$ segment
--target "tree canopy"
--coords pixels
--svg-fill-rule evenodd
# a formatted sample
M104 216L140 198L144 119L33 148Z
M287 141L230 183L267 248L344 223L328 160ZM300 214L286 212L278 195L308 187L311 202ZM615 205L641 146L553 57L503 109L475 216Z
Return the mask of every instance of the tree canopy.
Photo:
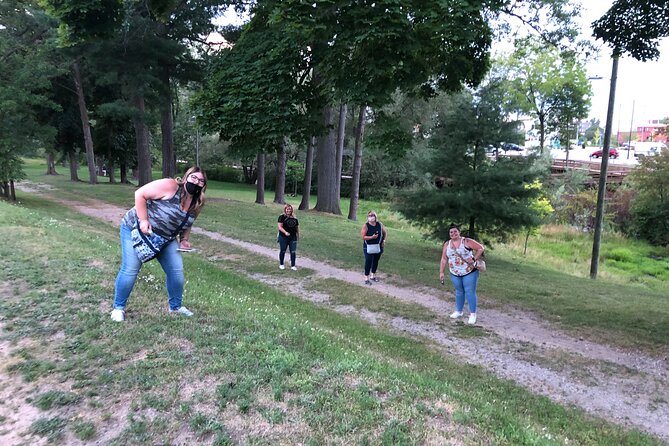
M55 27L53 22L38 8L31 1L7 0L0 3L0 94L0 180L5 195L9 195L7 186L11 181L23 178L20 156L36 144L52 144L56 132L49 122L50 111L60 108L50 97L51 79L63 72L54 50L53 40Z
M615 56L627 54L640 61L644 61L657 59L660 55L658 47L660 39L669 36L669 3L665 0L615 0L612 6L605 15L592 23L593 34L596 38L601 39L611 47Z
M517 42L515 50L503 64L509 81L509 90L512 101L519 110L535 118L538 126L540 147L543 149L546 137L549 132L560 130L574 125L574 121L586 117L590 106L591 88L584 66L571 53L562 53L555 47L545 45L532 39L524 39Z

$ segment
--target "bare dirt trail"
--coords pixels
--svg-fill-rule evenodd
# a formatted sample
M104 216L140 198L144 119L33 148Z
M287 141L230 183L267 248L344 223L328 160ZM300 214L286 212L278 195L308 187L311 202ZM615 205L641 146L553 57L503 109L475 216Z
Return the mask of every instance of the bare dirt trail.
M381 282L373 285L374 290L394 298L426 307L441 317L439 322L419 322L347 307L333 306L337 311L357 315L374 325L388 327L397 332L428 340L449 354L468 363L476 364L493 372L499 377L512 380L536 393L544 395L562 404L577 406L592 414L625 426L635 427L650 433L669 443L669 356L658 358L574 338L532 314L514 309L486 309L484 296L479 314L479 325L489 336L463 337L458 335L458 322L449 321L448 314L452 309L452 295L446 293L442 296ZM89 201L74 202L50 197L46 191L33 184L24 189L61 203L83 214L117 224L126 210L104 203ZM337 268L325 263L299 256L299 267L313 270L316 277L334 278L362 286L362 273ZM278 251L195 227L193 233L236 246L276 261ZM306 290L305 285L311 278L293 276L281 280L282 289L301 289L300 297L322 303L327 302L327 297ZM254 274L253 278L278 287L276 278Z

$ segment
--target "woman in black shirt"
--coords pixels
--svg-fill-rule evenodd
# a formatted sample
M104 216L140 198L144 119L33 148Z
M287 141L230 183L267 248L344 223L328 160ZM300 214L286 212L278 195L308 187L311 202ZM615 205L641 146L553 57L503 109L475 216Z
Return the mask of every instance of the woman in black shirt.
M298 219L294 217L293 207L287 203L284 207L284 213L278 217L278 242L280 247L279 260L280 264L279 267L281 270L285 269L284 263L285 253L287 248L290 247L291 270L296 270L296 257L297 241L299 238L299 226Z

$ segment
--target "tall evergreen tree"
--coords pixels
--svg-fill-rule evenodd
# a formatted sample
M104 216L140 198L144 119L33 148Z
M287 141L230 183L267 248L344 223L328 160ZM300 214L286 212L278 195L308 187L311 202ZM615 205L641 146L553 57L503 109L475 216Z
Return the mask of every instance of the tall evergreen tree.
M513 139L518 130L518 124L508 120L508 113L501 107L503 92L498 81L483 86L474 96L467 91L443 98L442 104L437 108L433 127L428 130L430 134L429 145L433 154L426 162L426 170L436 182L399 193L397 209L407 218L424 226L437 238L448 238L448 225L453 221L468 228L469 236L502 238L536 223L537 216L530 204L539 191L527 186L540 176L541 171L536 168L533 157L500 157L492 160L486 156L486 146Z

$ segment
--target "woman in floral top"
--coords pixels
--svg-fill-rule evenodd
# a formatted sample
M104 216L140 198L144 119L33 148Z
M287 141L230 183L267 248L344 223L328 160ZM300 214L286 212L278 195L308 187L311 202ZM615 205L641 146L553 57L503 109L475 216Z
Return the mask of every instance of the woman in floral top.
M477 318L476 314L477 300L476 289L479 272L477 268L477 261L483 254L485 247L473 239L461 237L459 226L451 224L449 228L450 240L443 245L440 267L440 280L444 283L444 273L447 263L451 276L451 280L455 287L456 303L455 311L450 316L453 320L463 316L464 303L466 298L469 306L469 324L475 324Z

